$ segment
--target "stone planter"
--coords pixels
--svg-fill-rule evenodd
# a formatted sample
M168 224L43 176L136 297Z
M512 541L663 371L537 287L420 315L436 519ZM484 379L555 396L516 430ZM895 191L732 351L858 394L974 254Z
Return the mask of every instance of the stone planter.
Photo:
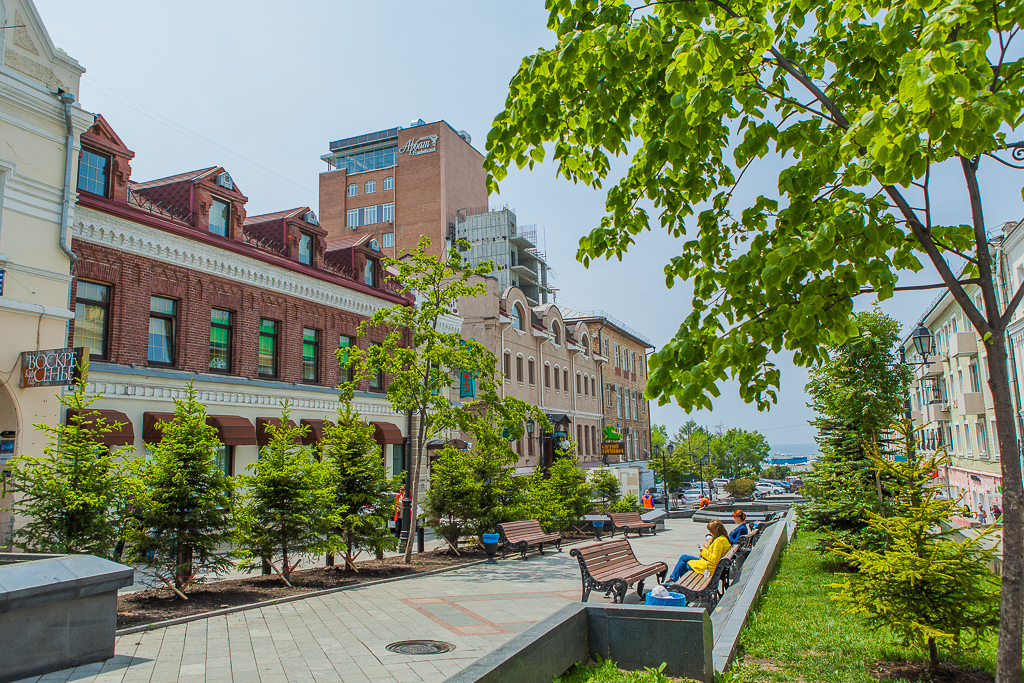
M43 674L78 665L106 660L114 656L117 590L133 583L134 569L90 555L37 555L0 553L0 651L0 683Z

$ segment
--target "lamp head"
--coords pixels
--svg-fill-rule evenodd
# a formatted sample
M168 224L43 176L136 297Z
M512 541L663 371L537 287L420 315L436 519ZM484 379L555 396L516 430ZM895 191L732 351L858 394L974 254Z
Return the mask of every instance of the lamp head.
M534 419L529 419L526 423L526 430L529 435L533 434L535 426Z
M934 354L934 335L921 321L911 334L911 338L916 352L920 355L927 361L928 356Z

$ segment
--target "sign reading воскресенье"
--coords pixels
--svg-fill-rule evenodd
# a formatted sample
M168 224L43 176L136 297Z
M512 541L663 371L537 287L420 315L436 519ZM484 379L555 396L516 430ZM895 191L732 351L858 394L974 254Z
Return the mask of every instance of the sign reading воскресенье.
M21 356L21 373L20 386L24 388L71 385L80 377L80 363L87 357L88 347L68 348L23 352Z

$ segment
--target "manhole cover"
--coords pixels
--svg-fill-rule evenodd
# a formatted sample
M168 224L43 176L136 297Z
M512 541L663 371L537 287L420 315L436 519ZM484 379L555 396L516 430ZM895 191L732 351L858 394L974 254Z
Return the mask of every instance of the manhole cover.
M403 654L418 655L438 654L449 652L456 648L453 644L441 641L425 640L409 640L392 643L386 646L387 651Z

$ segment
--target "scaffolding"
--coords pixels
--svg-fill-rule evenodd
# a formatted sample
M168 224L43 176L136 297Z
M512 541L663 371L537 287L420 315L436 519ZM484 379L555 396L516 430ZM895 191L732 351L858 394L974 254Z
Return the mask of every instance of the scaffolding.
M497 278L501 291L510 286L518 286L532 305L547 304L551 290L548 285L550 272L543 252L537 248L537 225L518 227L514 212L509 207L496 210L474 213L470 210L459 211L456 218L456 239L468 242L470 246L462 255L473 267L489 260L495 269L490 274Z

